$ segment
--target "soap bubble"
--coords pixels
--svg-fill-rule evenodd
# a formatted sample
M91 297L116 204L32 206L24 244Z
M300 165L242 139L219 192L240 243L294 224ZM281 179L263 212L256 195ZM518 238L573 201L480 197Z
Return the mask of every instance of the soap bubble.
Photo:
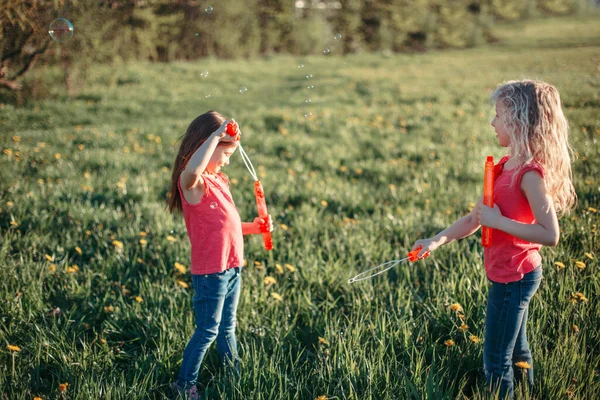
M313 78L313 75L311 74L307 74L306 77L306 79L310 79L309 80Z
M326 55L330 54L330 50L329 48L325 48L323 51L324 54Z
M214 9L211 5L209 5L205 8L205 12L208 14L212 13Z
M201 77L204 78L208 77L209 74L208 71L201 71L200 74Z
M51 38L59 42L64 42L68 40L73 36L74 28L71 22L63 18L56 19L50 24L49 31Z
M208 94L204 97L206 98L210 98L211 96L212 95Z
M195 33L195 36L199 36L199 33Z
M309 85L308 84L307 89L310 90L314 89L314 85Z
M243 94L247 92L248 91L247 87L241 87L239 90L240 93Z
M340 40L342 37L343 36L339 33L338 32L335 36L334 34L334 40Z
M212 209L216 209L218 206L219 205L215 202L211 202L210 204L210 208Z
M310 104L312 102L311 99L307 99L306 98L305 103Z
M304 68L304 64L298 64L298 66L296 67L300 68Z
M307 118L313 117L311 116L313 115L312 112L308 111L304 113L304 117Z

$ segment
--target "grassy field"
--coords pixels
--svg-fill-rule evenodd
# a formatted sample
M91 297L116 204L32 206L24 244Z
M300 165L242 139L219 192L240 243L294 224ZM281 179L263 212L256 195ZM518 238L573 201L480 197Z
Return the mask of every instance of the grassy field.
M244 148L257 167L276 226L274 251L266 253L258 236L246 238L247 263L237 326L244 372L237 384L221 369L213 346L201 370L198 387L205 398L258 399L421 399L483 398L482 344L487 290L479 233L437 251L423 262L404 264L375 279L350 285L346 281L361 270L404 255L416 239L434 234L467 212L480 194L485 155L503 156L490 126L489 92L501 81L528 77L550 81L559 88L571 126L572 144L578 156L573 165L579 206L560 221L562 234L559 246L543 249L544 280L531 305L528 331L536 368L536 390L524 398L594 398L600 390L600 282L599 267L600 153L600 19L588 18L539 21L499 27L496 44L477 49L405 55L369 54L341 57L336 55L302 58L282 56L259 60L94 66L78 96L66 97L59 69L39 68L35 83L53 96L21 107L0 104L0 394L2 399L160 399L172 396L167 384L176 377L184 347L193 330L191 277L180 269L189 267L189 245L182 216L172 217L164 207L177 141L193 118L211 108L236 119L242 127ZM251 180L238 154L225 171L232 181L232 191L243 220L252 220L256 213ZM451 311L454 303L462 305L463 313ZM264 284L268 275L277 283Z

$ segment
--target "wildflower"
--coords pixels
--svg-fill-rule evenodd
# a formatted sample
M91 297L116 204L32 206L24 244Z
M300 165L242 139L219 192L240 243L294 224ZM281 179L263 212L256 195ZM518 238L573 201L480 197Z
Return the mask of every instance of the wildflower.
M463 323L462 323L460 327L458 328L460 332L464 333L465 332L468 330L469 326Z
M575 263L576 267L580 269L580 270L584 270L586 268L586 264L584 262L580 261L575 261Z
M288 231L287 230L289 229L287 225L285 224L281 224L280 226L282 230Z
M66 271L68 274L74 273L79 271L79 267L75 264L71 266L67 266Z
M455 342L451 339L449 339L444 342L444 343L447 347L451 347L455 345Z
M80 247L77 246L75 249L76 252L80 255L82 255L82 251Z
M37 396L32 399L34 400L44 400L40 397L37 397Z
M189 288L189 286L186 282L179 280L177 280L176 283L181 286L181 287L185 289Z
M116 248L122 249L124 246L122 242L117 240L113 240L112 243L112 245Z
M12 221L11 220L10 225L14 227L18 227L19 226L18 222L14 221Z
M67 383L63 383L59 385L58 391L62 393L66 391L69 384Z
M137 260L138 263L143 263L143 260L142 259L138 257Z
M597 209L593 208L594 207L590 207L589 206L588 211L593 213L597 212Z
M324 338L320 337L317 339L319 340L319 344L324 345L329 345L328 341Z
M48 313L48 316L53 317L57 317L61 315L62 315L62 311L58 306Z
M135 296L134 298L136 302L141 303L143 302L143 298L140 296Z
M86 230L85 232L87 236L89 236L93 233L89 230Z
M174 267L178 272L183 274L187 272L187 267L182 264L178 262L175 262Z
M142 232L139 233L139 236L142 237L146 237L147 235L147 233L142 231Z
M286 269L290 272L294 272L296 270L294 266L291 265L286 263L285 266Z
M114 306L110 305L111 306L104 306L104 312L109 313L114 312Z
M519 361L521 362L516 362L515 365L516 366L523 369L530 369L531 367L531 366L528 362L524 361Z
M275 266L276 269L278 274L283 274L284 271L282 266L281 265L276 263Z
M139 241L140 245L145 247L147 244L148 243L147 240L143 239L140 239Z
M272 292L271 295L275 300L279 301L283 301L283 297L277 293L276 292Z
M47 254L46 253L45 258L46 260L50 262L54 261L54 256L51 256Z
M327 201L323 200L322 199L320 203L323 207L327 207L328 203Z
M566 268L565 264L561 262L555 262L555 266L556 265L558 270Z
M176 241L177 239L174 237L170 235L168 235L167 238L168 241L172 243Z
M271 276L266 276L264 279L264 284L268 286L268 285L275 284L277 283L275 278Z
M14 345L7 345L7 350L14 352L20 352L21 350L22 349L18 346Z
M450 305L450 309L458 313L459 312L463 312L463 310L462 306L458 303L454 303Z
M580 332L579 331L579 327L577 325L573 324L572 326L572 330L576 333Z
M585 252L584 255L588 258L592 260L594 259L594 257L591 253L587 252Z
M264 268L261 262L257 261L255 261L254 264L257 269L262 270Z
M474 335L470 335L469 338L472 342L477 344L480 343L480 338L478 336Z
M54 264L50 264L49 267L49 272L55 272L56 269L56 265Z
M324 395L321 395L317 397L316 396L315 400L328 400L328 397Z

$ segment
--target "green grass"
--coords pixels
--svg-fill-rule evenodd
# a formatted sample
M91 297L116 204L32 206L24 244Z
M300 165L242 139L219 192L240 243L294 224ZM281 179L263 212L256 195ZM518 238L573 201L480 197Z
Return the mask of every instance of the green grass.
M258 169L276 225L274 252L265 252L258 237L246 238L247 265L238 315L238 334L244 368L240 382L234 384L220 367L214 347L200 371L199 386L205 398L262 399L312 399L322 395L336 399L483 398L482 344L469 341L469 335L483 336L487 289L479 234L440 249L425 261L401 265L374 280L350 285L345 282L361 270L404 255L416 239L432 235L465 213L480 194L485 155L503 156L490 127L489 91L504 80L529 77L547 80L559 88L570 123L572 144L580 157L573 164L578 207L560 221L563 236L558 247L542 249L545 278L531 305L528 331L536 368L536 388L527 398L594 398L600 389L599 223L600 195L600 95L600 24L597 18L544 20L500 27L495 45L469 50L390 56L380 54L298 58L280 55L271 59L160 64L136 64L92 67L78 96L65 96L60 70L40 67L34 81L52 94L51 100L34 101L19 109L7 103L0 108L0 339L0 394L9 399L60 398L58 384L67 383L66 399L159 399L172 396L167 385L176 376L184 347L193 330L192 289L184 289L177 281L191 282L189 275L177 275L174 262L189 266L189 245L182 217L167 214L164 203L177 141L193 118L211 108L236 119L242 127L244 147ZM256 214L251 182L239 155L225 171L234 182L231 189L243 220L252 220ZM463 306L468 332L459 332L461 321L448 307L456 301ZM590 301L570 302L574 292L582 292ZM278 283L266 287L265 276L274 276ZM140 245L140 232L146 232L147 246ZM20 346L21 352L9 352L7 345ZM586 269L578 269L574 261L585 261ZM453 348L443 345L448 338L455 341ZM57 306L63 314L49 316Z

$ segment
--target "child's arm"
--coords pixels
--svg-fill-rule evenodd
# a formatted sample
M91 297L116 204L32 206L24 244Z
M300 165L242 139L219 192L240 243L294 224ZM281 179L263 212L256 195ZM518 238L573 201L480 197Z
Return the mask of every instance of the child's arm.
M201 176L204 171L218 144L226 135L226 126L229 121L225 121L209 138L205 140L203 144L193 153L188 162L185 169L182 172L180 176L181 183L183 188L190 189L195 186L198 185L203 188L203 180Z
M243 235L255 234L259 234L265 232L273 232L273 223L270 214L268 217L268 221L265 222L265 220L259 217L255 218L253 222L242 222L242 231Z
M485 226L500 230L523 240L544 245L554 246L558 243L560 235L558 221L551 196L547 193L544 181L541 175L534 171L529 171L524 173L521 183L521 189L527 198L533 214L535 218L535 224L522 223L503 216L502 216L498 207L491 208L484 206L481 209L479 219L480 223Z
M423 249L419 252L418 257L423 256L426 252L430 252L445 244L447 244L470 235L477 231L480 226L478 219L479 210L482 205L482 198L480 198L475 207L471 210L469 214L459 219L446 229L431 238L418 240L414 243L412 250L416 250L420 245Z

